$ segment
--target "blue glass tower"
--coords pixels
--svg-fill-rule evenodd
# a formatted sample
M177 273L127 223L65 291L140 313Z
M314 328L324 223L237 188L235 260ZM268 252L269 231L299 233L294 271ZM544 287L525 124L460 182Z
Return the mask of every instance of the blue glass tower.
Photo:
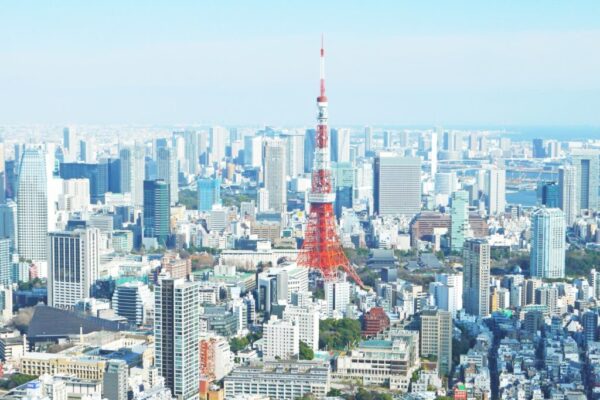
M206 212L212 210L213 205L221 204L221 200L220 191L221 180L217 178L202 178L197 181L198 201L198 210Z

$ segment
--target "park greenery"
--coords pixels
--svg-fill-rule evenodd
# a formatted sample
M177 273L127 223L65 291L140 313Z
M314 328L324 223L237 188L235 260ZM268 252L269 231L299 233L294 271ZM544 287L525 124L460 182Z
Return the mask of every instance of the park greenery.
M305 342L301 341L299 343L299 356L300 360L312 360L314 357L314 352Z
M319 333L319 348L327 350L344 350L352 347L357 344L361 337L361 326L359 321L348 318L344 318L342 319L325 319L320 322Z

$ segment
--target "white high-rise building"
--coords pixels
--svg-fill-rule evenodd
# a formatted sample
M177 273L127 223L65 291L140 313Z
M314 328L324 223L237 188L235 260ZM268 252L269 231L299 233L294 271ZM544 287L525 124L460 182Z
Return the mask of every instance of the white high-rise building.
M566 238L565 219L564 213L559 208L539 208L531 215L531 238L530 269L532 277L553 279L564 278L565 274L565 252L566 246L565 242Z
M304 173L304 133L296 132L290 134L285 137L287 142L287 174L291 177L295 177L299 175Z
M45 155L41 150L31 148L24 151L22 155L19 171L17 194L17 244L19 255L26 260L39 261L46 261L47 251L48 213L48 193Z
M142 144L136 143L134 147L127 147L121 148L120 153L121 193L131 193L131 198L134 206L139 208L143 207L143 184L145 177L145 153Z
M169 184L169 190L170 202L171 206L175 205L178 201L178 194L179 190L178 181L178 174L177 161L175 149L168 147L160 147L157 151L157 178L163 180Z
M263 149L262 144L263 140L262 136L244 136L244 165L251 167L260 167L262 164L262 155Z
M91 289L98 277L100 231L95 228L88 228L71 231L49 233L49 262L48 285L48 306L64 309L70 309L80 300L91 297Z
M431 143L429 159L431 168L430 169L431 176L434 177L436 176L438 167L438 135L435 131L431 133Z
M286 150L285 143L280 140L270 140L265 143L264 154L264 185L268 192L270 209L282 213L287 211L287 194L286 165Z
M504 169L492 168L486 171L486 180L485 184L486 194L486 204L489 215L497 215L505 212L506 204L506 172Z
M276 360L274 359L290 360L299 354L299 327L295 321L285 320L281 320L273 315L263 328L263 336L264 340L263 357L266 360Z
M375 213L381 216L390 215L403 215L411 217L421 210L421 160L416 157L401 157L388 153L382 153L375 158L374 169L374 205Z
M368 126L366 126L364 131L365 137L365 152L369 152L373 150L373 131L372 127Z
M341 276L338 280L325 282L324 286L325 300L327 307L327 316L330 318L341 318L346 314L347 308L350 303L350 283L346 281L345 276Z
M453 172L439 172L435 174L435 194L444 195L448 196L457 190L458 184L457 180L456 173L452 171Z
M264 212L268 211L270 207L269 200L269 191L265 188L260 188L257 192L257 204L258 212Z
M318 351L319 337L319 310L315 307L311 305L305 307L288 305L285 309L283 315L284 320L293 321L299 326L299 340L303 342L314 351Z
M435 305L440 309L448 311L454 315L463 308L463 277L462 273L452 274L442 273L444 274L436 274L434 285L430 286L430 294L434 295L436 303ZM431 288L435 289L433 294Z
M489 243L483 240L477 239L468 239L465 243L463 257L463 305L466 312L471 315L482 317L487 317L490 312L490 279L491 249Z
M575 167L571 165L565 165L559 168L559 192L560 197L559 202L561 208L565 215L565 221L567 226L572 226L574 223L579 213L579 205L578 192L576 180L577 176L577 171Z
M333 129L331 132L331 160L338 163L343 162L350 162L350 130L345 128L340 128L338 129Z
M90 192L89 179L66 179L62 181L62 192L59 197L58 208L59 210L72 211L85 211L90 205Z
M185 143L185 163L186 167L185 171L189 174L194 175L198 173L199 169L199 154L201 150L200 145L199 134L195 131L191 130L187 130L182 133Z
M200 306L199 283L185 281L181 279L172 279L166 276L159 276L159 284L154 288L155 300L154 330L155 342L155 362L159 375L164 378L165 384L177 399L182 400L197 398L200 375L199 367L200 313Z
M229 137L229 132L226 128L219 126L215 126L210 129L210 161L213 163L219 163L225 158L226 152L226 147L227 141Z

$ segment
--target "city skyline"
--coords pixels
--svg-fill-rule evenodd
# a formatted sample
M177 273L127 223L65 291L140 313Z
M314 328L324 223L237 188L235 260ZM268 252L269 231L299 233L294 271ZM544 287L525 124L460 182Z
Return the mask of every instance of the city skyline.
M136 1L125 4L108 2L89 7L66 1L38 6L34 11L23 5L4 5L0 17L3 70L0 80L5 95L0 101L0 118L4 123L85 124L139 123L144 124L283 124L310 125L314 114L312 98L319 69L312 54L322 32L329 50L328 78L330 98L335 99L331 125L483 125L506 126L529 125L600 126L598 114L600 83L600 57L594 49L600 38L599 5L585 1L536 7L533 3L509 2L493 6L465 0L458 6L382 2L368 7L359 3L319 5L318 14L311 4L291 8L266 2L256 5L215 5L180 2L172 6L159 2L143 8Z

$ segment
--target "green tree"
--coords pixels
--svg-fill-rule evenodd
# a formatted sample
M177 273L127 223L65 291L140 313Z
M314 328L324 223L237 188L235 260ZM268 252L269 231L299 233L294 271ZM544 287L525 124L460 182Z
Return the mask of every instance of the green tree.
M337 320L333 319L325 319L320 322L319 343L319 347L322 349L344 350L353 346L361 339L361 326L358 320L347 318Z
M299 352L300 360L312 360L314 357L314 352L307 344L300 340L299 345Z
M179 191L179 204L184 205L188 209L192 209L194 210L198 208L198 194L196 190L186 189Z
M240 338L234 337L235 338L231 338L229 342L231 350L232 351L236 353L240 351L245 349L250 343L248 339L245 337Z
M332 388L327 394L328 397L339 397L343 394L341 390L334 388Z

